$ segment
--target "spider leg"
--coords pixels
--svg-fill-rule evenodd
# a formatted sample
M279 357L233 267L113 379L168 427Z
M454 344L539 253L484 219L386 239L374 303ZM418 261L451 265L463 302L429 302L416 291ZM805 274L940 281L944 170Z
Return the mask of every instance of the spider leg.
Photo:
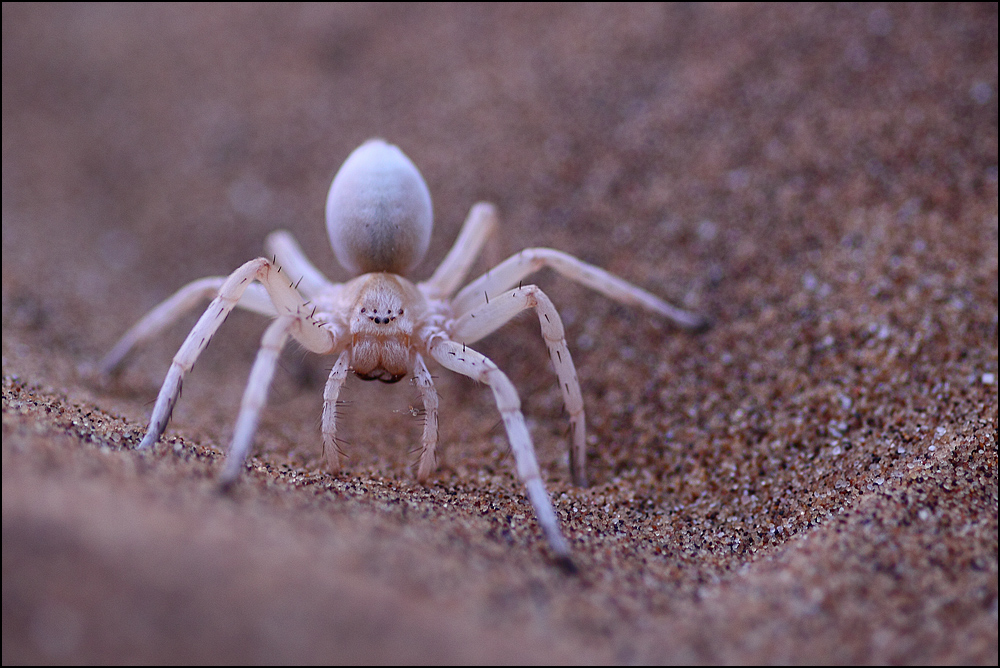
M485 243L496 227L496 211L494 206L488 203L479 202L472 207L455 243L439 266L428 280L419 285L428 297L434 299L442 299L454 294L464 280Z
M338 285L331 282L311 263L291 233L282 230L269 234L265 242L265 248L269 254L273 255L278 265L295 281L299 281L298 287L302 294L311 300L315 296Z
M436 448L438 437L438 396L434 387L432 377L419 353L415 354L414 371L415 379L424 403L425 413L425 419L422 440L422 446L417 475L419 481L425 481L436 466Z
M340 471L340 459L341 453L336 441L337 400L341 389L349 372L350 352L345 350L340 355L332 368L324 389L323 400L322 425L323 449L330 471L335 472Z
M450 370L486 384L491 388L505 427L514 457L518 476L525 486L528 498L533 506L539 523L552 549L567 570L573 570L568 543L561 532L558 520L543 482L530 436L520 406L520 400L513 385L507 377L490 359L465 345L436 334L428 342L428 353L439 363Z
M335 348L336 338L334 334L310 320L305 314L309 312L301 297L274 265L264 258L257 258L242 265L227 278L215 297L189 334L174 357L156 401L148 430L138 447L147 448L155 444L165 429L180 392L183 376L189 371L216 331L255 280L263 284L275 310L282 315L295 316L289 330L301 344L312 352L327 353Z
M154 338L201 302L216 296L225 282L226 277L204 277L185 286L147 313L121 337L100 363L101 375L108 376L118 371L129 354L139 345ZM263 286L255 284L248 286L236 305L259 314L272 317L277 314Z
M281 315L270 324L264 334L245 389L227 457L220 476L220 482L224 488L230 486L236 479L250 450L259 420L260 413L266 402L267 395L281 350L287 342L291 327L296 323L296 315Z
M628 305L637 306L661 315L686 328L698 330L707 324L702 316L679 308L607 271L560 251L547 248L532 248L521 251L470 283L458 293L453 301L454 312L457 317L469 312L477 306L519 283L525 277L544 267L549 267L566 277L600 293L611 299Z
M587 486L586 469L586 430L583 399L574 364L566 342L564 329L559 315L550 299L537 286L529 285L500 294L454 321L451 331L453 339L467 343L474 343L501 327L523 310L534 309L538 317L542 335L555 371L570 421L572 436L572 444L570 448L570 470L575 485Z

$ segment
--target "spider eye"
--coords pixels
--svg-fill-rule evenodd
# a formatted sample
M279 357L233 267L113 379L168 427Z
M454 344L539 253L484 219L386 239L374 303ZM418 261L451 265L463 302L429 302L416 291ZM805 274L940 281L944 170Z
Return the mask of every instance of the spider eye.
M398 312L398 315L402 315L404 311L403 310L401 307Z
M363 306L360 310L361 313L366 313L367 309L364 307Z

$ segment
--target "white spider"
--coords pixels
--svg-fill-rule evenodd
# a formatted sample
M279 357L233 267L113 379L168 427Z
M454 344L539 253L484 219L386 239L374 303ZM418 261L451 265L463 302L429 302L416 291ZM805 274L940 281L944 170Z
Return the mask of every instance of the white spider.
M311 264L288 231L270 234L265 245L274 259L256 258L225 277L207 277L188 284L143 317L120 340L101 363L104 374L113 373L136 345L150 339L205 299L213 299L176 354L157 397L147 432L138 447L151 448L163 434L181 390L182 379L235 306L274 318L264 334L242 400L221 481L227 487L237 479L248 454L281 349L291 337L313 353L337 356L323 393L322 434L324 451L330 471L339 471L341 454L336 441L336 401L349 371L366 380L396 381L413 372L426 412L417 477L424 482L434 469L438 426L438 398L424 358L429 357L446 368L490 386L508 436L517 471L553 552L564 566L572 569L568 546L543 483L515 387L491 360L469 347L526 309L535 309L562 392L571 427L570 468L575 485L586 485L584 408L580 388L559 316L549 298L535 285L520 285L524 277L546 266L619 302L642 307L692 329L704 321L605 271L559 251L545 248L525 249L460 289L462 282L497 222L494 206L482 202L473 206L453 247L429 279L416 284L402 276L420 262L430 242L432 209L428 188L416 167L397 147L373 138L354 151L336 174L326 202L327 231L339 263L359 276L345 283L331 283Z

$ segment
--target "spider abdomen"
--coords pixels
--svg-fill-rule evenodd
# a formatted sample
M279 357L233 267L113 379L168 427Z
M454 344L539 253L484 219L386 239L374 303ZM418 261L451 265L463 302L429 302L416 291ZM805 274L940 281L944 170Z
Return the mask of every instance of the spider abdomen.
M399 148L380 139L370 139L352 153L337 173L328 195L326 208L327 228L332 247L340 264L354 273L383 272L405 274L421 261L428 248L432 226L432 204L428 188L417 168Z

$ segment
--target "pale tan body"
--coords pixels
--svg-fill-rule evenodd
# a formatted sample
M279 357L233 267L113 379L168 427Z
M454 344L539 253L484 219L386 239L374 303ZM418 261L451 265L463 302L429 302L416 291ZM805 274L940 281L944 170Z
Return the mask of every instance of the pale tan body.
M259 258L246 263L228 277L212 277L192 282L155 308L123 336L102 363L105 373L114 371L136 345L151 338L207 297L213 299L175 356L154 407L148 432L138 447L152 447L164 431L179 395L182 379L230 311L237 306L275 318L266 331L247 385L221 481L231 485L244 465L281 349L291 336L312 353L337 356L324 390L322 427L324 448L330 470L339 471L341 454L336 441L336 408L340 392L350 370L361 378L394 382L413 372L424 403L425 419L417 478L424 481L435 468L439 401L424 358L429 356L444 367L484 383L492 390L508 435L517 470L552 549L564 565L571 565L568 547L544 486L515 388L491 360L469 347L525 309L535 310L559 382L572 428L571 471L575 484L586 485L584 404L559 315L546 295L536 285L521 286L522 278L546 266L615 300L648 309L692 329L704 321L607 272L561 252L543 248L523 250L459 290L497 220L493 206L479 202L472 209L454 246L429 280L415 284L395 272L408 270L422 258L430 235L431 203L419 172L398 148L373 139L351 154L333 182L327 208L328 231L337 257L346 267L367 272L343 284L330 282L312 265L287 231L270 234L266 245L274 260Z

